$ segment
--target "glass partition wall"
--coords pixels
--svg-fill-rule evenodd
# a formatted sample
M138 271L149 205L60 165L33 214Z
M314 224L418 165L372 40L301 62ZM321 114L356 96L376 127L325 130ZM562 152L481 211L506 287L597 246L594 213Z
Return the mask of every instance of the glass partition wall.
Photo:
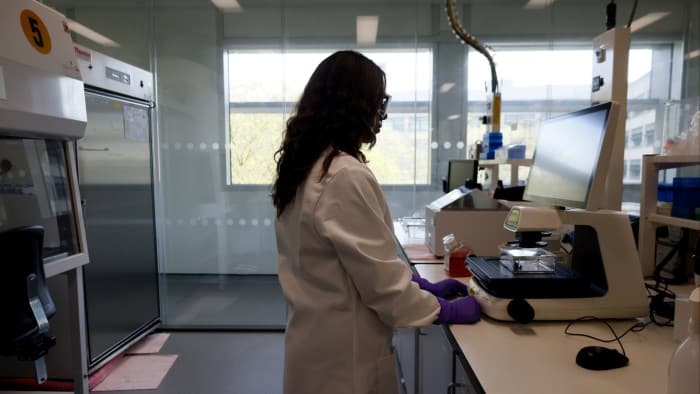
M277 260L274 230L275 213L269 196L274 170L273 157L286 122L311 72L324 57L338 49L356 49L374 60L387 74L387 92L393 96L388 117L374 149L368 152L369 164L380 180L394 217L422 216L425 204L441 195L441 179L446 176L449 159L465 159L470 146L487 131L478 118L486 113L485 84L491 79L485 58L456 40L445 19L444 1L434 0L240 0L236 1L182 0L139 0L123 1L47 0L71 18L110 38L118 45L104 46L75 35L79 43L155 72L157 85L155 173L162 320L167 328L203 329L282 329L286 323L286 305L276 278ZM532 2L519 0L457 0L457 10L466 30L493 48L503 95L503 130L505 143L525 143L530 156L540 120L589 105L592 61L591 40L604 31L605 0L586 2L571 0ZM697 111L699 84L700 7L695 0L649 0L640 2L636 16L657 15L653 24L633 26L629 76L629 96L625 164L625 201L638 201L639 165L642 153L659 152L665 139L687 129L687 113ZM627 22L632 1L618 3L618 25ZM510 179L503 167L502 179Z

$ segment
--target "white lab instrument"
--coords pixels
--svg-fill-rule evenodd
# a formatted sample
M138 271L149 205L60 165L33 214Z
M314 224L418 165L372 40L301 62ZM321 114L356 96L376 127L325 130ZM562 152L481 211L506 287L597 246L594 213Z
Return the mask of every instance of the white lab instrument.
M425 242L431 252L437 256L442 257L444 253L442 238L448 234L454 234L456 239L460 240L477 254L490 255L497 254L499 250L499 245L512 238L512 234L503 228L502 224L508 213L508 208L504 202L492 199L487 193L477 189L468 189L464 187L459 187L428 204L425 209Z
M611 147L617 124L617 105L609 102L548 120L542 124L525 193L525 200L561 207L513 207L504 223L504 227L518 234L520 249L536 250L542 246L539 242L540 231L573 228L573 239L567 252L554 263L554 270L517 270L507 263L515 260L505 246L506 256L483 257L475 256L469 258L469 265L474 275L470 284L470 291L477 297L485 313L493 318L505 320L515 319L511 302L518 300L518 305L529 305L530 318L538 320L567 320L589 315L605 318L631 318L647 315L647 296L629 219L623 212L600 209L606 207L608 195L605 190L606 172L612 153ZM547 256L542 266L551 268L551 257Z
M605 199L602 203L602 209L620 210L622 200L625 139L625 128L627 112L628 68L629 52L631 37L630 28L622 26L610 29L596 37L592 41L594 55L591 100L592 105L608 102L615 102L618 109L618 115L616 121L610 125L610 131L613 136L609 144L611 151L609 161L604 173L605 183Z
M474 275L470 283L470 290L477 298L485 314L499 320L512 320L507 308L512 299L518 298L526 300L534 310L534 320L567 320L592 315L602 318L631 318L643 316L648 312L647 296L628 217L623 213L614 211L558 210L548 207L513 207L505 226L520 232L546 229L557 230L561 224L576 226L570 267L559 261L554 272L515 272L502 263L500 256L478 262L470 259L469 265ZM533 227L527 228L531 216L538 217ZM549 227L541 220L543 216L551 219Z
M47 278L56 277L69 283L68 292L54 295L71 299L70 308L56 311L61 314L69 314L70 335L58 339L56 347L69 346L72 358L60 360L71 367L76 393L87 393L86 346L82 300L83 295L81 267L88 263L87 246L76 175L74 141L84 135L86 122L86 108L83 87L66 19L63 15L35 1L25 0L0 2L0 120L0 159L2 159L4 176L0 180L0 234L29 226L41 226L44 230L42 249L44 271ZM3 376L12 376L19 364L8 358L0 359L0 371ZM37 380L42 383L48 376L42 357L35 365ZM49 365L55 348L48 352Z
M84 137L77 141L78 182L90 249L91 264L84 269L86 324L88 344L88 369L91 373L122 353L127 348L153 331L159 325L158 284L153 209L152 140L153 74L83 46L75 45L75 53L84 82L87 113L89 119ZM49 364L55 379L69 377L70 370ZM59 315L55 320L55 336L61 336L60 328L66 328ZM66 292L65 283L55 283L54 292ZM115 314L120 305L131 305L128 309ZM63 307L58 299L57 308Z

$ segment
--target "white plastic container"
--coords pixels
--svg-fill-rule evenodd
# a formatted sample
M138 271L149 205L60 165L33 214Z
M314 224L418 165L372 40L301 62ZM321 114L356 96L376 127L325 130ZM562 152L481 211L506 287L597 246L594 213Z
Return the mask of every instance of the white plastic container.
M696 288L690 295L689 300L691 311L691 317L688 327L688 336L679 346L674 353L669 366L668 383L668 394L696 394L700 393L700 288Z

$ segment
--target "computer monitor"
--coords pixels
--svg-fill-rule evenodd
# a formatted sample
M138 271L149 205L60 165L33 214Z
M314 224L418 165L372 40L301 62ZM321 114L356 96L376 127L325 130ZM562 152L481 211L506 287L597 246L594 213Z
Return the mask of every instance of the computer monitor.
M598 209L604 200L606 172L609 167L613 141L616 115L614 103L608 102L547 120L541 123L529 176L523 198L530 201L573 208Z
M461 186L465 186L465 181L468 180L476 181L478 166L478 160L450 160L448 164L447 187L447 191L453 190Z

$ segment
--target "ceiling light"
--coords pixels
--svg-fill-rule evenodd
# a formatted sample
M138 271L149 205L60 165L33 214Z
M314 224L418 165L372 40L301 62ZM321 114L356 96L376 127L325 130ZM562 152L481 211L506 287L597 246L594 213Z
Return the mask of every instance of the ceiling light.
M214 5L224 13L229 13L238 12L242 11L242 7L240 5L237 0L210 0Z
M659 20L664 18L672 12L652 12L638 18L632 21L630 30L633 32L643 29L643 28L656 22Z
M542 9L547 7L552 4L555 0L529 0L527 4L522 8L527 9Z
M356 26L357 44L375 44L377 36L378 28L378 24L379 16L358 16L356 20Z
M690 59L698 57L700 57L700 49L696 49L696 50L690 52L686 54L684 58L687 60Z
M67 24L70 30L75 33L94 42L106 47L119 47L120 45L116 42L75 21L68 19Z
M449 120L455 120L460 118L462 116L458 114L452 114L454 115L450 115L446 118Z
M451 90L455 85L455 83L449 82L450 83L445 83L441 85L440 89L440 93L445 93Z

